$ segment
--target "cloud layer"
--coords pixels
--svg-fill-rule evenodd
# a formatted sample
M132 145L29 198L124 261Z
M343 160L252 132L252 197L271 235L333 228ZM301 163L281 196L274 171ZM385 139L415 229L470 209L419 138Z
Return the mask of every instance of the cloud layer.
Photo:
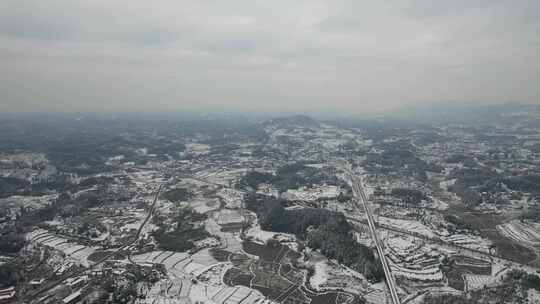
M369 1L347 0L325 1L258 1L172 0L150 1L128 0L2 0L0 4L0 111L155 111L193 109L209 110L370 112L411 104L453 100L471 102L540 102L540 1L472 0L441 1L423 0Z

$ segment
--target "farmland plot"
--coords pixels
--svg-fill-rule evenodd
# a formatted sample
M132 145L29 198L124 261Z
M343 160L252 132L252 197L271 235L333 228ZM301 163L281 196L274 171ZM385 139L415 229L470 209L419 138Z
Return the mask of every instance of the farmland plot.
M73 242L65 238L58 236L43 229L36 229L26 235L26 240L57 250L61 252L65 255L73 259L78 263L86 267L90 265L88 258L92 253L96 251L96 248L82 245Z
M497 226L497 230L504 236L526 246L540 247L540 223L533 223L521 222L517 220L512 220L514 221Z
M205 223L205 228L210 234L218 236L221 240L223 249L232 252L239 252L242 248L241 240L239 238L235 233L222 231L222 227L218 224L214 218L209 218Z

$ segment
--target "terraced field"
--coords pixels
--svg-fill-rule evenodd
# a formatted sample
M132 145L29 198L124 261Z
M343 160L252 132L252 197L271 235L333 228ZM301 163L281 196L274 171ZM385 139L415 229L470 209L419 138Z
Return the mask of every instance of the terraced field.
M531 246L540 249L540 224L536 223L531 223L523 222L516 220L512 220L514 221L497 226L497 230L506 237L526 246Z
M88 257L97 250L95 248L75 243L75 242L68 239L49 232L43 229L36 229L26 235L26 240L35 243L57 250L61 252L66 256L71 258L81 265L87 267L90 265Z
M307 279L308 271L293 266L293 261L298 260L299 254L286 246L278 244L273 246L265 245L247 241L243 245L244 251L249 255L230 253L226 258L234 265L224 274L224 280L227 285L240 285L252 288L260 292L266 297L278 303L303 303L307 304L348 303L352 303L356 296L347 293L330 291L326 292L316 292L307 288L305 283ZM225 260L226 253L223 251L214 251L214 254Z

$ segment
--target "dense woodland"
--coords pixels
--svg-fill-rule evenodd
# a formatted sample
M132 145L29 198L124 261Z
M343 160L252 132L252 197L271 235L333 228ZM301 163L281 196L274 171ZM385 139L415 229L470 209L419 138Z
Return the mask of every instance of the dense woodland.
M385 143L379 147L384 151L381 153L371 153L367 154L366 159L363 163L363 166L369 171L379 174L388 174L397 172L417 178L418 180L425 181L427 180L427 172L442 172L442 167L441 166L427 162L417 157L413 151L416 150L410 144L397 142L391 144Z
M151 233L158 244L159 248L163 250L177 251L181 252L193 249L195 246L195 242L211 235L201 226L197 224L205 219L205 215L198 213L191 208L187 207L184 207L179 209L171 222L168 222L164 216L157 216L153 218L154 224L156 224L159 228Z
M4 116L0 121L0 128L4 131L0 133L0 153L15 153L21 151L31 151L45 154L50 163L60 171L85 175L114 171L114 166L106 162L109 158L122 155L124 162L130 161L140 165L153 161L160 161L182 158L181 152L185 151L185 138L197 135L203 138L202 143L222 146L221 152L226 151L230 141L242 138L249 138L263 140L266 136L260 125L244 119L235 119L222 115L202 115L191 113L178 113L174 114L154 116L149 114L143 116L126 114L108 115L88 114L82 117L60 114L40 115L38 120L34 115L16 117ZM9 187L9 181L0 181L0 195L4 187Z
M271 184L281 192L287 191L289 189L297 189L304 186L311 186L317 184L340 185L346 188L348 186L337 179L334 175L319 169L307 166L303 163L299 162L292 164L283 166L278 169L275 175L273 174L254 171L249 172L241 178L238 184L239 187L244 188L256 189L261 183Z
M291 233L305 241L309 247L318 250L330 259L336 259L341 263L365 275L367 279L374 282L382 280L382 270L381 265L374 255L371 249L355 241L352 236L352 227L347 221L344 215L324 209L307 208L296 210L286 210L281 201L258 195L248 195L246 199L246 207L256 213L263 229L273 231Z
M177 188L166 191L162 195L162 197L172 202L177 202L186 201L190 199L193 195L188 189L184 188Z
M22 265L17 262L19 261L9 261L11 262L0 264L0 288L8 287L16 284L21 278L21 269Z
M474 207L482 203L481 192L493 194L500 192L505 192L509 190L514 191L531 193L533 197L540 193L540 176L535 174L519 176L515 176L499 173L488 167L482 167L475 163L470 166L452 172L451 177L455 178L456 182L449 189L461 198L462 202L468 207ZM491 198L490 203L504 204L504 201L497 201L496 198Z
M418 205L420 204L422 200L426 200L427 196L422 191L414 189L396 188L395 188L391 190L391 194L396 197L400 198L405 204L412 205Z
M434 295L428 294L425 299L425 304L480 304L503 303L527 303L527 290L534 289L540 292L540 276L529 274L519 270L511 270L505 277L502 285L494 288L485 288L471 292L466 295L455 295L451 294L441 295Z

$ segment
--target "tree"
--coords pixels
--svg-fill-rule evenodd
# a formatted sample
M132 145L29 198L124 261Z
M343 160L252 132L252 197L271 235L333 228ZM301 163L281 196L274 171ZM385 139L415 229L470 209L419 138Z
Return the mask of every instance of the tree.
M1 236L0 237L0 252L6 254L14 254L19 252L25 244L25 240L23 235L15 232L10 232Z
M11 261L0 265L0 286L3 288L15 285L21 280L22 276L20 272L23 267L16 261Z

